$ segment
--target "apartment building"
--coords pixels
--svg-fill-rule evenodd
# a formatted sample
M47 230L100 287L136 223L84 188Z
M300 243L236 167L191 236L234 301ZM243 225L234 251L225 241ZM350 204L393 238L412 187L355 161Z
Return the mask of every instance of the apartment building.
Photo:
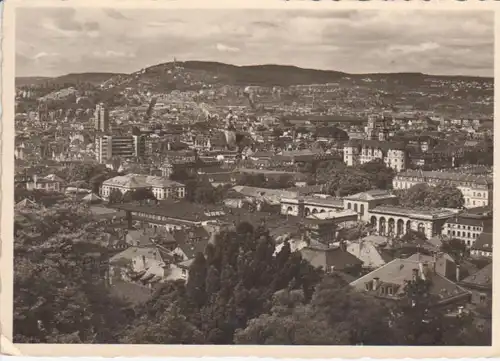
M452 172L434 171L411 170L396 175L393 180L393 189L407 189L417 184L425 183L431 186L435 186L444 183L455 187L462 192L465 202L464 207L469 208L491 206L493 201L493 180L492 176L486 175L478 175Z

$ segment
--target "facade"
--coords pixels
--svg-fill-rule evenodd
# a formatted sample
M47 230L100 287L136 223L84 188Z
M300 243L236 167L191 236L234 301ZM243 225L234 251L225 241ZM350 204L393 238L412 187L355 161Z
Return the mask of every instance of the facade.
M429 171L407 171L402 173L397 174L393 181L393 189L406 189L410 188L414 185L424 183L433 186L441 184L448 184L455 187L463 193L466 208L470 208L484 206L491 206L493 201L493 177L485 175L477 175L451 172Z
M344 209L352 210L359 214L359 220L366 222L370 222L370 210L380 205L396 205L398 202L398 197L389 192L384 190L370 190L370 191L358 193L350 196L345 197L343 201L343 205Z
M185 185L174 181L172 181L167 178L155 176L149 176L137 174L126 174L128 175L114 177L103 182L101 189L101 195L106 198L109 196L114 189L119 190L123 195L128 191L132 191L140 189L150 189L153 193L157 200L161 200L169 198L185 198Z
M109 115L109 111L107 107L104 103L100 103L96 105L94 116L94 117L95 122L94 129L98 131L104 132L108 132L110 129Z
M493 213L492 209L483 209L483 211L470 212L466 212L449 219L443 226L442 235L451 238L463 240L468 247L472 247L482 232L491 232L493 224Z
M405 170L407 166L407 153L403 144L392 142L373 140L350 140L344 147L344 163L349 166L353 166L370 162L376 160L381 160L389 167L399 172Z
M344 209L342 199L328 196L305 196L303 197L291 197L281 198L281 214L285 215L300 216L308 217L310 215L321 213L336 212Z
M369 211L371 224L379 235L388 236L401 236L409 232L410 230L422 233L429 239L436 235L441 234L441 230L445 222L455 214L452 211L443 209L427 209L425 210L411 209L395 206L378 206Z
M96 137L95 148L96 158L99 163L106 163L114 157L118 157L123 159L138 158L144 157L146 146L145 138L142 136L117 136L108 135L104 136Z

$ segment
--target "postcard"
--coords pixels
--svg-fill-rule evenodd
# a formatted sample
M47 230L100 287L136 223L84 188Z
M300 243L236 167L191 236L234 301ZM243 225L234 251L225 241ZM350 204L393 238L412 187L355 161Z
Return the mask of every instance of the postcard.
M4 1L2 24L2 181L1 185L2 295L1 324L2 352L30 356L240 356L320 358L333 357L499 357L494 286L499 269L494 263L494 185L495 33L500 5L484 1L373 2L235 1L51 1Z

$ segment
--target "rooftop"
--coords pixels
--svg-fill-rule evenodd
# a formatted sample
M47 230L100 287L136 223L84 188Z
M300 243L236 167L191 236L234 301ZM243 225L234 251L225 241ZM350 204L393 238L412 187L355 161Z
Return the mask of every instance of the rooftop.
M155 176L136 174L131 173L126 175L114 177L103 182L103 185L121 187L133 189L137 188L160 187L164 188L167 187L182 187L182 184L174 181L172 181L165 177Z
M474 243L472 247L473 251L474 250L489 252L493 252L493 234L489 232L482 232Z
M376 190L371 190L364 192L359 193L344 197L345 200L362 201L368 201L380 199L390 199L397 198L397 196L385 190L381 190L375 189Z
M378 213L396 215L419 218L430 218L435 219L450 218L455 214L451 211L446 209L420 208L419 209L413 208L407 208L399 206L378 206L371 210L371 213Z
M399 177L414 177L426 179L427 178L436 179L446 181L468 182L484 184L492 184L493 180L492 176L484 175L480 175L464 173L449 172L441 171L431 171L413 170L409 170L404 172L397 174L396 178Z

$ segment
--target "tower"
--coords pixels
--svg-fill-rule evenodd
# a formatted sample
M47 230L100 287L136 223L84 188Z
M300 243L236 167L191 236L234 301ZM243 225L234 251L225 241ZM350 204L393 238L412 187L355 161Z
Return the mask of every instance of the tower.
M230 149L234 147L236 143L236 129L233 123L234 116L233 115L231 111L226 118L226 128L224 132L226 140L227 145Z
M365 131L366 133L366 139L370 139L368 140L375 139L377 136L376 131L377 121L375 117L374 116L370 116L368 119L368 123Z
M110 130L109 121L109 111L107 107L104 103L100 103L96 105L96 107L94 115L95 121L95 130L106 132Z

